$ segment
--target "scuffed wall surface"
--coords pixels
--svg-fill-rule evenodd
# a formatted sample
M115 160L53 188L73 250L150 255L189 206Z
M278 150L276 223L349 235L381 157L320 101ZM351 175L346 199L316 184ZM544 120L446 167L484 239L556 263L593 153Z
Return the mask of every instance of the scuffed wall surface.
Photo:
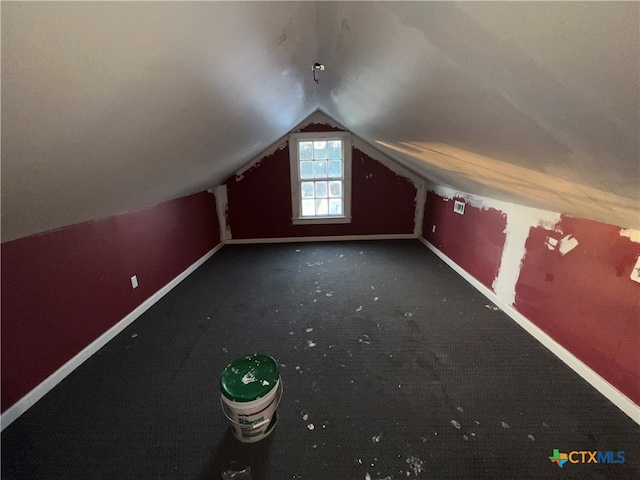
M635 403L640 404L640 285L630 278L640 253L639 231L530 208L464 193L443 187L434 187L428 192L422 236L487 287L491 288L501 300L514 308ZM457 198L466 201L465 216L453 212L453 201ZM501 237L504 245L499 248L490 241ZM431 232L435 223L436 233Z
M635 402L640 403L640 285L629 278L640 252L640 245L621 235L620 227L564 216L553 232L539 226L531 229L526 245L526 252L517 285L515 308Z
M1 336L2 412L11 406L97 338L218 244L220 240L214 196L206 193L200 193L144 209L98 221L79 224L1 244L2 275L1 308L2 317ZM130 280L131 275L138 275L139 287L133 290Z
M494 281L498 277L501 257L506 237L504 232L506 227L506 218L505 214L495 209L484 209L466 203L464 215L459 214L454 211L454 205L455 199L443 198L432 191L428 191L422 233L423 237L452 259L485 286L491 288ZM460 200L465 201L463 197L456 197ZM435 225L435 234L432 230Z
M292 220L289 147L285 145L271 155L262 159L240 176L231 177L226 183L229 206L228 215L232 238L237 239L356 235L393 234L412 234L414 230L414 220L416 188L408 179L398 175L356 148L352 152L352 201L351 206L352 220L349 224L293 225ZM322 125L311 125L302 130L308 132L334 130L334 128Z

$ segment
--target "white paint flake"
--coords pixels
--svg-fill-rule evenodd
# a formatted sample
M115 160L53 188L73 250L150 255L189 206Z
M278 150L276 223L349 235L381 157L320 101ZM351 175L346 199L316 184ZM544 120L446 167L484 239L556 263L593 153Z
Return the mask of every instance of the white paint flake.
M412 317L413 314L411 312L407 312L403 315L405 315L405 317Z
M312 332L313 330L313 328L307 328L305 331L308 333Z
M575 248L579 243L577 239L571 235L567 235L567 236L561 239L558 248L559 252L563 256Z
M461 427L460 423L454 419L453 418L450 422L450 424L454 426L456 429L460 429Z
M310 340L308 340L307 343L310 348L315 347L316 345L316 343Z
M527 438L532 441L535 441L535 439L533 435L527 435Z
M510 428L508 424L506 422L502 421L500 424L503 429L507 429Z
M310 430L314 430L314 428L315 428L313 424L311 423L312 424L308 424L307 428Z
M265 380L262 380L261 384L263 385L261 386L268 386L269 384L269 382Z
M241 380L244 385L257 381L257 379L253 373L251 372L249 372L245 374Z
M406 459L406 463L408 463L411 468L412 469L414 474L417 475L423 472L424 470L424 462L420 459L419 458L414 456L410 456L410 457Z
M555 250L558 244L558 240L552 237L547 237L545 242L545 246L550 250Z
M490 309L496 311L500 310L499 309L499 307L486 304L485 303L485 308Z
M304 421L308 420L308 414L304 414L302 418L304 419L302 420L306 420Z
M356 313L357 312L361 311L363 307L361 306L360 306L356 309Z
M372 437L372 442L375 443L379 443L382 436L382 433L379 433L381 434Z
M379 297L374 297L374 301L378 301Z

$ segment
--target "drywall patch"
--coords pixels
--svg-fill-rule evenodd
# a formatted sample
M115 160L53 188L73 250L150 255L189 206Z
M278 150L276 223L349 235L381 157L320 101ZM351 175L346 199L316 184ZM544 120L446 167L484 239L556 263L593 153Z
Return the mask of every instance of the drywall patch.
M482 210L495 209L506 215L507 221L504 232L506 236L498 273L492 285L493 290L501 300L509 305L513 305L515 300L515 290L523 260L526 254L525 244L531 228L542 227L549 231L562 234L558 226L561 217L559 213L541 210L470 194L441 186L432 186L431 190L440 196L448 200L463 200L466 204ZM550 235L547 246L554 249L558 240Z
M633 242L636 243L640 243L640 230L632 229L622 229L620 232L620 236L627 237Z

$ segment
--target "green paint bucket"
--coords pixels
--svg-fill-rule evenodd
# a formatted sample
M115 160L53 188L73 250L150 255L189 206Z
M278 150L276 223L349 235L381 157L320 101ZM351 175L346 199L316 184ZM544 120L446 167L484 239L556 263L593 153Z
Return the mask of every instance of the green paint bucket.
M277 420L276 410L282 397L283 388L277 362L272 357L262 354L255 353L235 360L226 367L222 374L220 383L221 389L221 405L224 413L229 421L235 437L242 442L249 443L257 442L270 434L274 429Z

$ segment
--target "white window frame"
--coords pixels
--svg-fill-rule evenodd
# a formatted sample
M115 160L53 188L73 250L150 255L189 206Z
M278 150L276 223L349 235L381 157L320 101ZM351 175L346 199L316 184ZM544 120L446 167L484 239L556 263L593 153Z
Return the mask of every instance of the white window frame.
M292 211L292 222L297 225L314 224L351 223L351 217L352 146L351 133L333 130L332 132L320 132L298 133L291 134L289 138L290 168ZM310 217L301 217L301 199L300 195L301 181L299 167L299 142L316 140L341 140L343 149L343 215L318 216Z

